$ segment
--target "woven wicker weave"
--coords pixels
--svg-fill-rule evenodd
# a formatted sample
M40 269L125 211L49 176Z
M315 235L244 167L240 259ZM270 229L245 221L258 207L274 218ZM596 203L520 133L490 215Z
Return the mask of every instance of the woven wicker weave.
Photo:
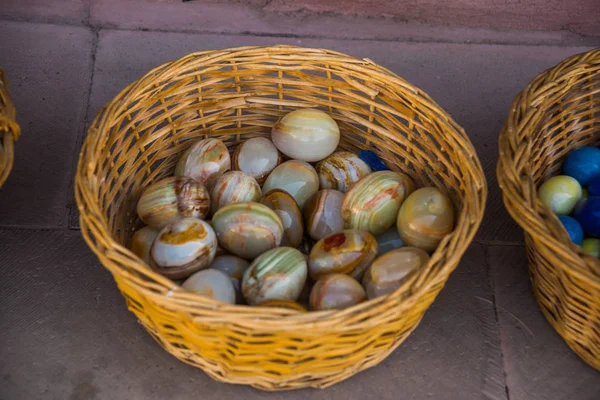
M286 46L250 47L195 53L154 69L138 81L128 86L96 116L82 150L76 176L76 195L83 236L104 266L111 271L130 308L152 335L168 351L181 360L199 367L218 381L246 384L271 391L307 387L327 387L381 361L411 333L454 269L481 222L487 189L480 163L464 131L423 92L369 60L359 60L333 51ZM425 271L390 296L376 299L345 310L304 313L288 309L224 305L182 290L171 281L156 274L126 248L132 230L140 226L134 211L141 190L153 181L172 174L178 157L194 139L210 136L223 140L231 150L242 140L259 135L268 135L275 121L286 112L306 106L323 108L337 120L342 132L341 148L353 151L372 148L394 169L409 173L419 184L433 184L448 191L456 207L458 221L455 231L442 242Z
M535 296L546 318L574 351L594 368L600 369L600 262L573 244L557 218L537 197L537 187L548 178L559 173L566 154L578 147L587 145L600 146L600 48L587 53L576 55L536 77L514 101L506 124L499 141L500 157L497 170L498 180L504 194L504 201L508 211L525 232L531 279Z
M8 89L8 83L4 71L0 68L0 188L8 177L13 164L14 154L14 143L18 138L20 134L20 128L16 122L16 111Z

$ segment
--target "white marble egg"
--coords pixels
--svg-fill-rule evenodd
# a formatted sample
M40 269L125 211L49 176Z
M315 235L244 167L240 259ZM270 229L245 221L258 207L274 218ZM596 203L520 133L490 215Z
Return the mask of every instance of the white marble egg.
M319 161L325 158L334 152L338 145L340 140L340 133L339 128L335 120L325 112L315 109L306 108L297 110L289 113L280 119L273 127L271 137L274 144L280 151L291 158L311 162Z

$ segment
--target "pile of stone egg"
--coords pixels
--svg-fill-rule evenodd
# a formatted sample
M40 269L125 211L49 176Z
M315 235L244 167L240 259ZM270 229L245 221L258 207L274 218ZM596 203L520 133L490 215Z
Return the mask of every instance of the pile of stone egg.
M569 236L572 242L581 247L586 252L595 257L600 259L600 148L585 146L572 151L568 154L563 164L563 174L545 180L537 191L540 199L559 219Z
M343 309L375 297L390 294L427 265L431 253L454 226L454 211L447 196L434 187L416 189L413 180L403 173L391 171L370 151L360 155L337 150L340 139L339 126L327 113L314 109L299 109L284 116L273 127L270 140L264 137L255 137L240 143L231 157L223 141L208 138L197 141L180 157L173 177L165 178L145 188L137 205L138 216L147 226L137 231L132 238L131 249L156 272L181 283L182 288L227 303L318 310Z

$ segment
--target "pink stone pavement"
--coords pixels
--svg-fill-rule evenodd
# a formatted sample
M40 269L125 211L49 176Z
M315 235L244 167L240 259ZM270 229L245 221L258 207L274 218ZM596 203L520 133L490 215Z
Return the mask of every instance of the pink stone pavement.
M464 13L452 16L444 26L437 19L443 9L414 20L369 15L369 0L353 2L356 12L332 13L332 1L245 1L103 0L3 0L0 5L0 66L7 70L23 133L17 145L14 170L0 193L0 352L0 399L321 399L380 399L595 400L600 398L600 373L587 366L572 353L541 315L530 290L522 233L505 212L495 178L498 135L514 96L538 73L568 56L600 45L600 33L587 28L587 18L563 31L555 22L563 14L538 16L528 26L518 21L541 1L527 3L512 26L499 16L496 24L463 21ZM384 362L324 391L303 390L286 393L263 393L251 388L218 383L163 351L130 315L109 273L102 267L81 238L72 191L73 174L86 126L96 112L125 86L155 66L194 51L251 45L270 45L279 43L329 48L376 61L426 91L464 127L475 146L486 171L490 192L486 216L475 241L416 331ZM585 2L571 2L572 8L590 5ZM472 1L482 7L489 2Z

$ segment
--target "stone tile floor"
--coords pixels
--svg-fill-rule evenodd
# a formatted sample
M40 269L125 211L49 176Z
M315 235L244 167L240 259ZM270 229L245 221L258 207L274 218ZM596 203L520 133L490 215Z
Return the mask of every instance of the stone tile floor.
M600 38L574 36L563 32L505 32L428 26L390 21L357 20L349 17L272 15L236 3L199 5L172 1L5 0L0 8L0 63L9 76L23 134L17 145L15 167L0 194L0 343L3 360L0 366L0 399L180 399L195 398L218 399L234 396L252 398L503 399L600 399L600 375L577 358L543 318L530 291L521 231L506 214L494 176L497 157L497 138L513 98L533 76L566 57L600 44ZM102 105L151 68L192 51L248 45L266 45L280 43L329 48L374 60L425 90L463 126L474 143L487 174L490 191L486 217L474 243L417 330L385 362L327 390L302 390L289 393L265 393L246 387L216 383L200 371L179 362L156 345L127 310L110 274L101 266L80 237L72 192L73 173L86 125Z

